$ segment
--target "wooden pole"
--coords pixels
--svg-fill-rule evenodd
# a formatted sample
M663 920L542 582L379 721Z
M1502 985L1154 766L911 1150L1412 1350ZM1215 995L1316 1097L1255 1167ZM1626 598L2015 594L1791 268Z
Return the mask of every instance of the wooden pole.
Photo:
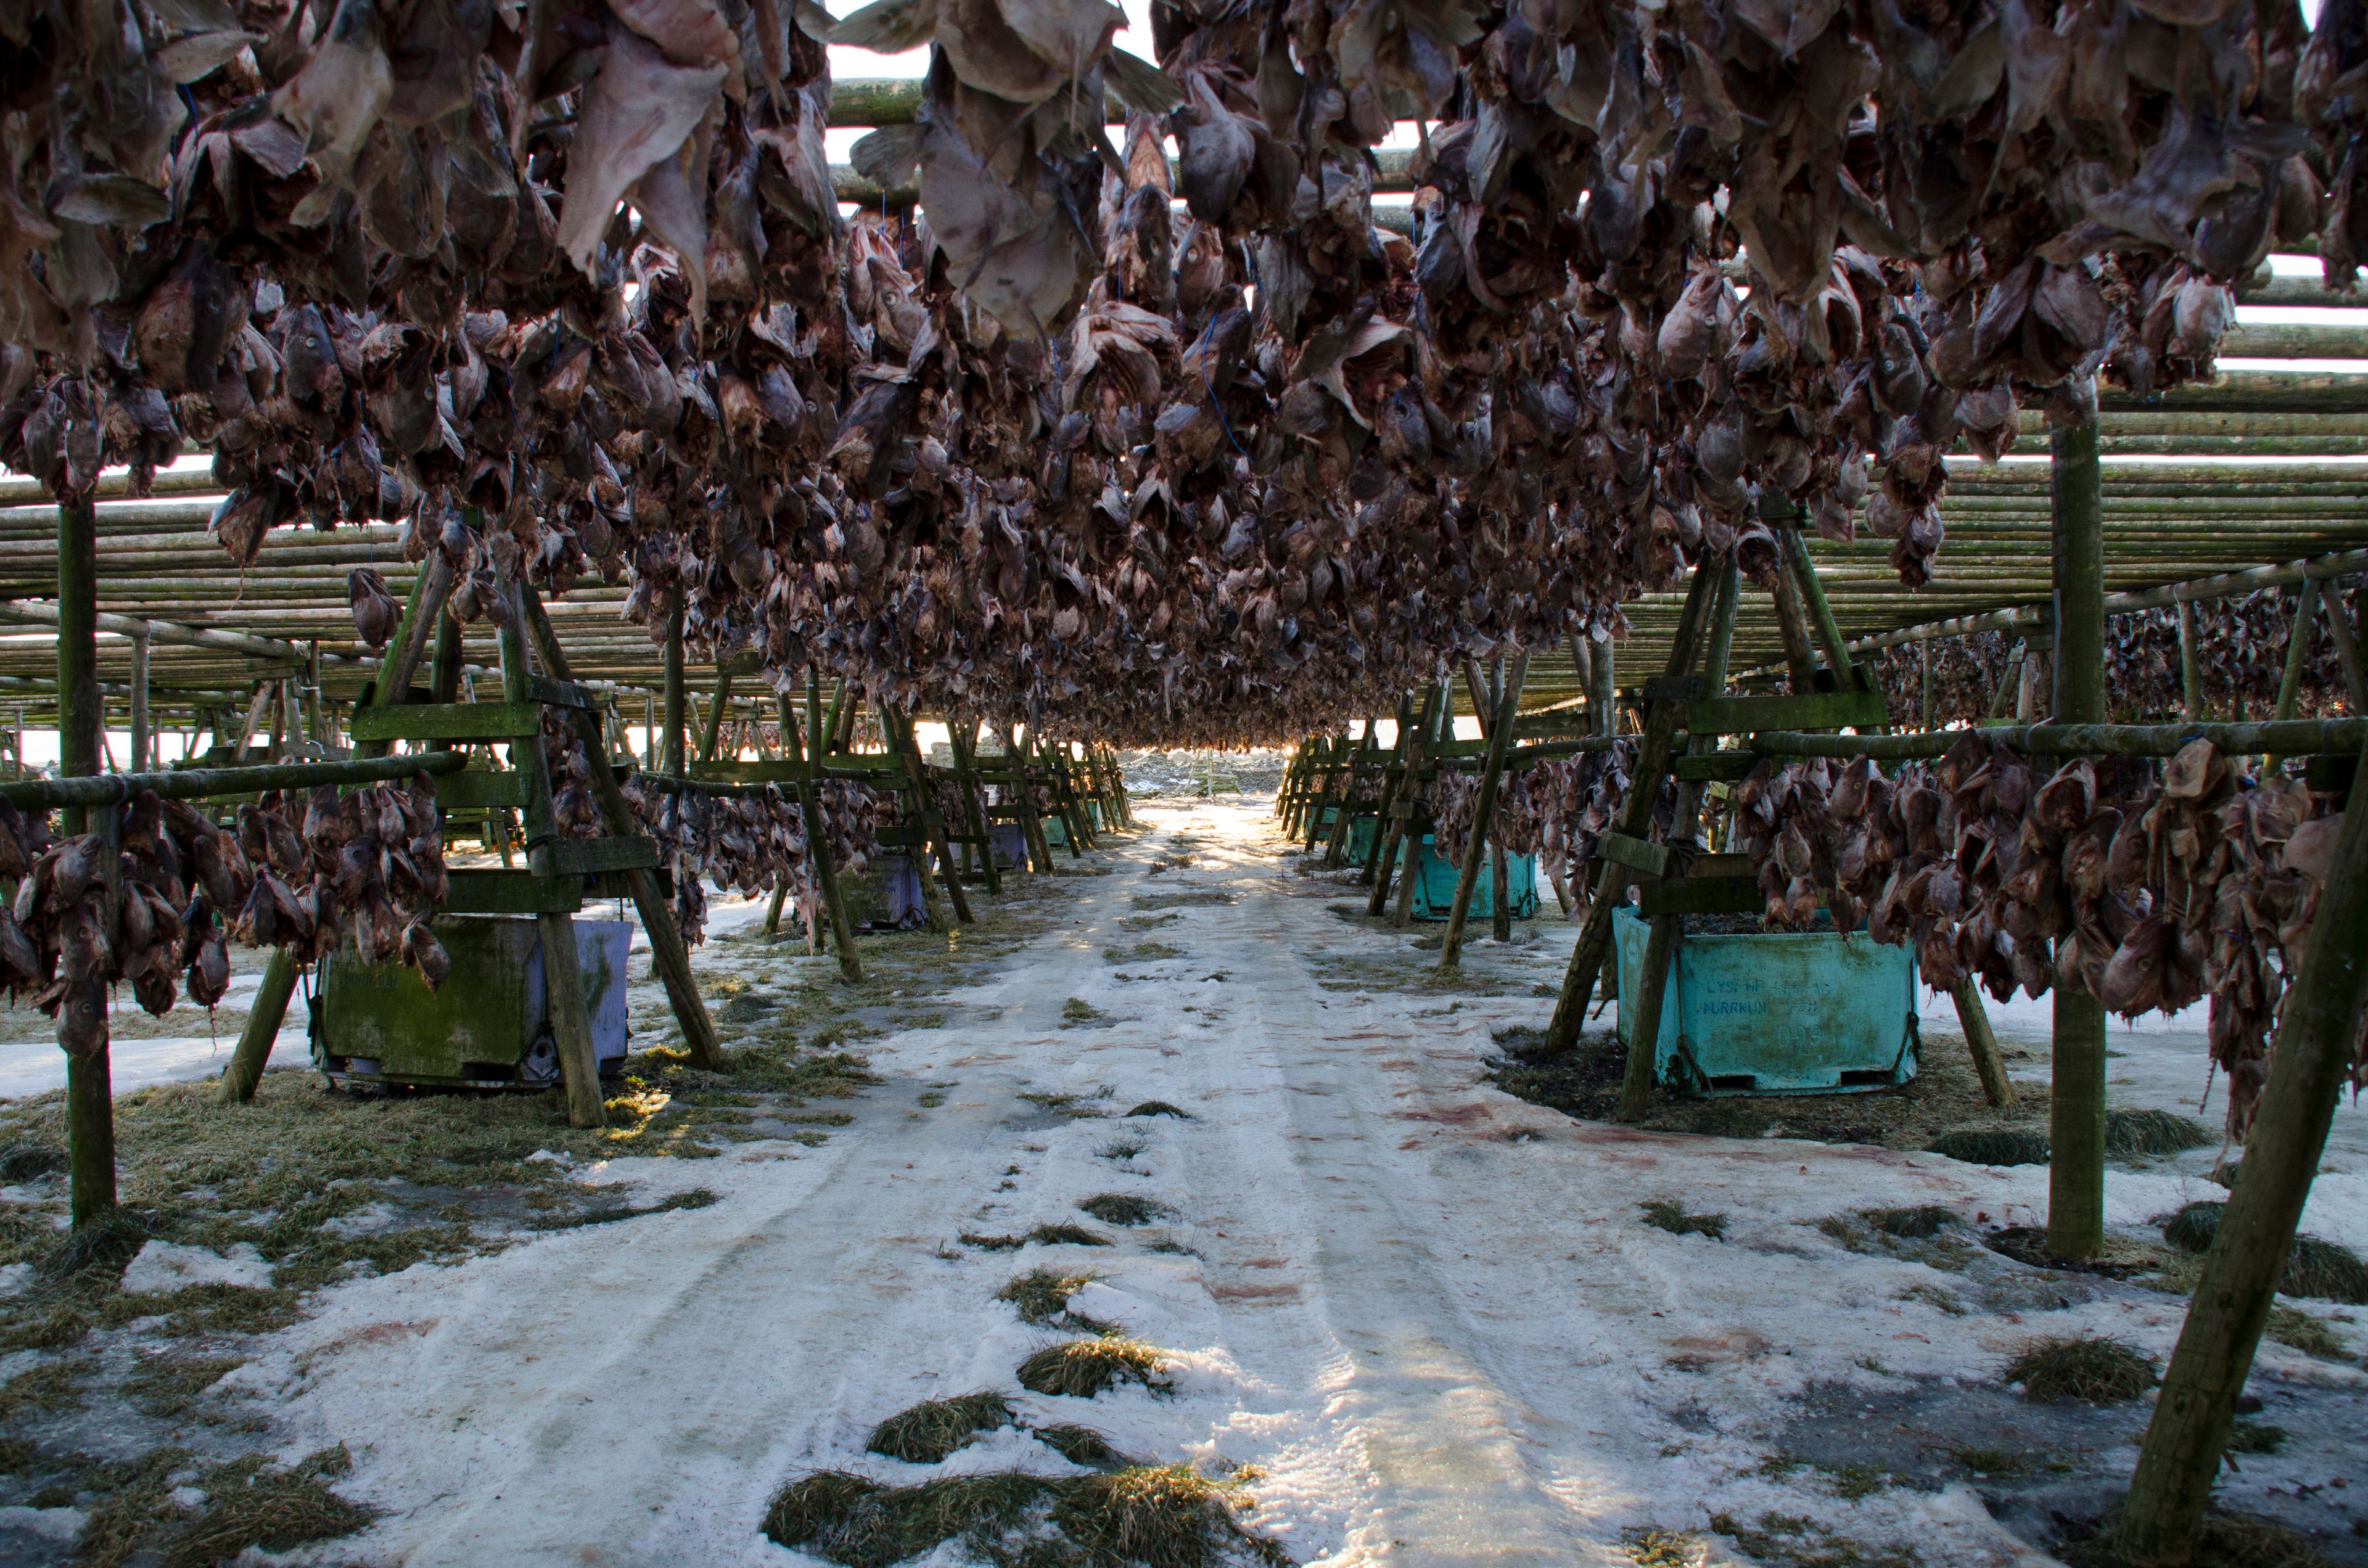
M916 824L923 828L924 841L914 848L915 863L926 892L931 855L937 858L939 876L958 923L970 924L975 920L963 890L942 820L934 829L928 825L937 812L927 765L920 753L916 724L908 712L882 706L883 728L899 752L909 785Z
M640 868L625 873L629 892L651 948L653 968L661 978L693 1063L708 1071L727 1072L731 1068L697 988L683 939L654 871ZM600 738L598 719L588 710L564 710L587 752L590 790L608 835L618 837L639 836L639 824L618 783ZM570 679L567 661L537 593L529 585L520 592L521 619L544 672L554 680Z
M59 503L58 570L59 630L57 642L61 774L87 776L97 772L102 709L96 674L97 528L95 507L88 498L64 498ZM71 990L58 1012L61 1019L81 1015L94 1041L87 1053L67 1050L67 1109L72 1223L77 1228L106 1219L116 1207L116 1177L107 1001L104 981L95 977ZM62 814L62 824L68 836L94 831L88 810L70 806ZM118 856L104 852L104 869L113 874ZM101 812L104 826L113 826L116 812L109 807ZM62 1025L59 1042L64 1047L68 1034Z
M2352 714L2368 718L2368 676L2363 676L2362 659L2358 636L2341 594L2331 584L2321 587L2321 602L2329 638L2335 647Z
M1969 1052L1987 1102L1994 1107L2010 1106L2014 1096L1979 988L1972 976L1960 976L1951 993Z
M2197 645L2197 613L2193 600L2181 598L2177 605L2177 624L2182 693L2182 716L2191 722L2205 720L2207 712L2203 692L2203 678Z
M1029 776L1028 756L1018 743L1016 727L1005 726L999 732L1010 767L1014 791L1014 803L1023 832L1023 840L1036 872L1051 873L1053 863L1049 844L1042 828L1033 787Z
M843 979L849 984L860 984L863 977L851 925L842 897L828 839L827 824L822 803L823 726L818 673L810 668L806 698L806 725L805 772L800 785L801 804L818 888L832 931ZM783 736L785 749L795 744L796 732L785 698L783 703Z
M677 778L685 778L684 593L678 581L668 590L666 642L664 653L664 715L660 771Z
M250 1102L268 1059L299 977L300 965L282 949L274 949L231 1060L218 1082L213 1098L218 1107Z
M1595 683L1591 695L1595 735L1605 738L1616 737L1618 732L1616 659L1616 642L1606 637L1594 641L1591 660L1591 673Z
M2270 1069L2228 1201L2211 1244L2142 1447L2114 1542L2122 1558L2143 1568L2180 1568L2192 1562L2235 1411L2271 1311L2349 1069L2368 998L2368 810L2356 785L2328 881L2322 892L2296 977L2287 993Z
M728 668L719 673L717 685L708 715L700 751L700 759L703 764L717 760L726 715L730 703L734 676Z
M1381 877L1385 850L1394 853L1394 840L1390 832L1392 812L1400 789L1404 763L1416 711L1410 694L1400 694L1395 711L1395 726L1390 756L1383 766L1383 782L1377 803L1375 837L1364 866L1360 870L1359 882L1372 885Z
M131 666L129 716L129 770L135 773L149 771L152 758L150 700L150 641L143 631L130 637Z
M2298 707L2303 676L2314 657L2320 584L2307 580L2298 586L2294 619L2288 637L2285 663L2271 722L2292 721ZM2267 769L2273 774L2282 768L2283 757L2271 753L2264 757Z
M2100 517L2101 484L2097 427L2094 423L2053 428L2050 436L2054 555L2054 719L2067 723L2100 722L2106 718L2103 681L2104 631L2102 539ZM2051 1085L2048 1248L2067 1260L2093 1257L2103 1241L2107 1051L2104 1006L2082 988L2058 985L2053 992L2053 1063Z
M974 755L978 724L973 721L963 728L949 724L950 745L954 758L958 783L964 803L971 835L980 841L984 879L991 895L999 896L1001 892L1000 871L995 863L996 858L992 834L989 830Z
M1571 1050L1578 1039L1586 1006L1611 950L1611 918L1629 884L1626 869L1607 860L1579 939L1574 949L1543 1044L1549 1052ZM1682 714L1682 704L1664 701L1653 704L1638 751L1631 789L1622 807L1618 831L1632 837L1646 833L1660 783L1668 771L1670 752ZM1691 670L1710 612L1713 574L1697 568L1672 642L1668 674L1681 676Z
M1472 824L1436 971L1445 976L1460 967L1461 951L1470 907L1487 853L1486 835L1492 820L1504 767L1505 756L1515 732L1520 692L1527 671L1528 654L1525 651L1515 653L1493 710L1483 709L1488 723L1487 749L1479 782ZM1474 667L1467 662L1467 680Z
M1419 801L1421 760L1440 706L1447 699L1446 683L1435 680L1427 687L1417 719L1410 729L1402 726L1397 747L1400 758L1394 795L1378 824L1373 883L1367 908L1368 916L1379 916L1391 910L1392 878L1411 873L1418 859L1419 835L1406 830L1417 819L1410 813Z
M1620 1120L1634 1121L1645 1115L1657 1070L1657 1040L1669 977L1683 933L1683 916L1665 913L1652 917L1630 1032L1629 1051L1617 1112ZM1724 695L1739 585L1738 566L1731 550L1720 560L1697 568L1697 575L1714 577L1715 590L1703 666L1703 690L1712 697ZM1693 844L1699 828L1702 785L1691 781L1679 784L1669 834L1671 844ZM1715 749L1718 737L1707 735L1691 739L1688 752L1700 756ZM1607 944L1607 964L1616 962L1616 946ZM1779 533L1796 534L1796 528L1780 523ZM1609 982L1616 990L1619 979L1615 971ZM1676 706L1665 700L1659 707Z
M1778 571L1773 590L1775 619L1782 644L1793 695L1810 695L1818 689L1816 659L1805 631L1806 619L1798 590L1789 571Z
M582 1129L605 1126L605 1113L572 913L543 913L537 915L549 1020L562 1071L570 1124ZM548 761L539 736L511 745L512 767L526 781L526 849L530 872L547 880L558 873L552 860L559 832ZM504 588L513 611L497 633L505 702L531 702L532 674L527 652L523 585ZM606 761L592 715L571 710L589 723L577 729L594 767Z

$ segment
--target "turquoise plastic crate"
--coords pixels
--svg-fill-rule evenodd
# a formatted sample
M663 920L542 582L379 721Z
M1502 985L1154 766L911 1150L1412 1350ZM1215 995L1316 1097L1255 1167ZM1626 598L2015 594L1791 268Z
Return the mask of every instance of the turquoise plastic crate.
M1756 932L1680 937L1668 980L1656 1048L1656 1079L1675 1089L1710 1095L1854 1092L1890 1086L1914 1077L1918 1062L1915 960L1909 948L1878 945L1862 931L1839 939L1829 926L1805 933ZM1632 1039L1630 997L1640 995L1649 925L1628 908L1614 913L1620 992L1619 1035L1623 1042Z
M1379 815L1369 812L1352 817L1344 851L1344 858L1349 865L1361 868L1368 863L1376 850L1379 824Z
M1420 840L1411 908L1415 919L1446 921L1451 915L1460 866L1438 855L1431 835L1425 833ZM1511 918L1531 919L1537 913L1536 862L1534 855L1508 856L1507 863ZM1473 920L1495 918L1493 873L1485 862L1476 884L1467 918Z

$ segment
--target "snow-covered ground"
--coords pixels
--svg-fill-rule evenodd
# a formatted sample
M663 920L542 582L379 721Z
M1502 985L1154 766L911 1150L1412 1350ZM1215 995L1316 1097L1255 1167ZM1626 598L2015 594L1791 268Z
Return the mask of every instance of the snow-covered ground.
M1049 1449L1008 1430L927 1468L865 1453L871 1426L920 1400L996 1388L1032 1419L1089 1425L1128 1453L1256 1470L1248 1522L1306 1563L1628 1563L1633 1531L1695 1531L1711 1562L1739 1561L1738 1528L1804 1555L1855 1542L1866 1560L1974 1565L2042 1562L2028 1508L1956 1460L1963 1447L2027 1444L2098 1490L2127 1467L2145 1405L2090 1414L2033 1408L1998 1385L2005 1358L2035 1335L2110 1334L2166 1358L2184 1303L2135 1286L2024 1269L1986 1252L1952 1268L1839 1246L1816 1221L1865 1207L1938 1204L1987 1225L2040 1218L2045 1170L1969 1167L1934 1155L1770 1139L1739 1142L1584 1124L1500 1093L1483 1077L1494 1028L1541 1022L1576 930L1547 921L1519 945L1474 944L1474 992L1357 986L1338 960L1401 949L1408 979L1432 961L1415 939L1336 916L1342 890L1286 869L1260 802L1142 803L1150 830L1099 855L1111 874L1068 879L1059 921L977 986L930 1000L948 1019L863 1046L883 1081L824 1146L742 1142L714 1161L621 1160L583 1178L718 1194L712 1206L566 1232L483 1258L340 1285L233 1379L271 1401L290 1453L343 1440L356 1458L345 1492L388 1511L379 1528L321 1559L428 1564L786 1564L810 1561L764 1540L757 1522L783 1482L827 1467L901 1483L996 1467L1068 1472ZM2334 1533L2350 1529L2368 1390L2361 1370L2265 1343L2254 1383L2290 1437L2279 1455L2248 1459L2223 1495ZM1096 1274L1075 1305L1160 1347L1175 1392L1126 1388L1087 1402L1019 1392L1014 1368L1055 1334L1024 1325L995 1290L1039 1263ZM2192 1110L2203 1079L2200 1029L2180 1023L2115 1033L2115 1103ZM2305 1227L2368 1249L2368 1113L2347 1104ZM2112 1170L2110 1217L2128 1227L2203 1195L2209 1160ZM711 943L697 959L708 975L753 962L824 983L831 966L777 946ZM1114 1244L983 1251L959 1237L1083 1221ZM1174 1218L1133 1231L1088 1221L1077 1203L1107 1191L1156 1200ZM1646 1227L1638 1204L1663 1197L1728 1218L1724 1241ZM2044 1043L2044 1006L1998 1009L2001 1035ZM1199 841L1190 868L1150 870L1180 835ZM1190 1119L1122 1114L1156 1098ZM1080 1096L1066 1115L1022 1094ZM1064 1018L1073 997L1108 1017ZM1927 1041L1955 1027L1943 1003Z

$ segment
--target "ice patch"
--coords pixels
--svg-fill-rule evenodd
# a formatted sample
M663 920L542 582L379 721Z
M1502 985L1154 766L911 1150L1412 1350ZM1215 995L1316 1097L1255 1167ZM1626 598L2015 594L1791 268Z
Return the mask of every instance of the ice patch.
M25 1261L0 1267L0 1297L13 1297L21 1293L29 1287L32 1277L32 1266Z
M87 1518L85 1511L71 1507L41 1508L19 1506L0 1507L0 1530L15 1529L52 1540L70 1542L79 1535Z
M125 1270L121 1289L132 1295L165 1293L199 1285L219 1284L246 1287L269 1287L273 1268L249 1243L235 1244L223 1255L207 1249L151 1240L145 1244Z

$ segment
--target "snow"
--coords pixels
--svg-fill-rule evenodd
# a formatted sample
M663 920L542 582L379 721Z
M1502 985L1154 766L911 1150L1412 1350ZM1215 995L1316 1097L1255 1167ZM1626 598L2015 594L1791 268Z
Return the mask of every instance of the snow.
M1508 980L1497 995L1343 989L1330 962L1401 948L1409 978L1433 956L1326 911L1345 892L1283 869L1259 803L1138 804L1154 829L1106 855L1113 874L1064 882L1063 919L979 984L936 998L957 1021L864 1044L882 1084L817 1148L756 1142L697 1164L628 1158L584 1168L580 1180L635 1184L638 1200L700 1185L717 1203L538 1238L490 1256L337 1285L236 1377L275 1406L290 1452L344 1440L357 1465L341 1490L386 1511L361 1554L404 1564L806 1563L757 1533L771 1494L812 1469L851 1469L892 1483L1006 1467L1068 1474L1067 1464L1016 1429L989 1436L935 1468L866 1454L871 1425L918 1401L990 1388L1010 1392L1024 1422L1078 1421L1132 1455L1258 1469L1249 1522L1305 1563L1627 1563L1622 1530L1801 1514L1840 1537L1968 1568L2050 1562L1957 1475L1846 1499L1813 1468L1778 1474L1765 1466L1818 1397L1891 1400L2001 1399L1997 1371L2033 1334L2111 1334L2165 1358L2181 1322L2178 1299L2080 1277L2043 1277L1985 1254L1964 1274L1842 1250L1815 1221L1859 1207L1940 1203L1991 1225L2042 1218L2046 1176L1869 1147L1686 1137L1579 1122L1502 1095L1483 1077L1494 1028L1541 1021L1577 930L1544 921L1529 945L1477 945L1466 966ZM1097 1277L1072 1302L1160 1348L1173 1392L1122 1386L1088 1403L1019 1392L1013 1369L1061 1332L1021 1324L995 1290L1040 1263ZM2191 1108L2203 1074L2199 1031L2177 1024L2115 1033L2114 1102ZM2305 1228L2368 1246L2368 1116L2347 1103ZM2322 1429L2281 1410L2297 1457L2247 1460L2237 1501L2362 1471L2356 1425ZM2212 1188L2209 1152L2110 1174L2110 1218L2135 1226ZM2265 1344L2260 1373L2359 1407L2368 1377ZM962 1231L1015 1233L1053 1221L1085 1222L1115 1244L985 1252L958 1244ZM1725 1242L1643 1226L1637 1204L1660 1196L1730 1217ZM755 957L829 984L830 960L731 943L695 955L707 975ZM1231 906L1184 906L1153 933L1121 928L1138 893L1226 891ZM1153 1199L1175 1217L1121 1231L1076 1209L1103 1191ZM1116 969L1099 949L1152 936L1185 958ZM1147 875L1166 835L1200 837L1192 866ZM2004 1008L2001 1038L2045 1040L2044 1009ZM1068 1120L1020 1094L1075 1093L1106 1114ZM1106 1026L1062 1028L1067 997L1104 1010ZM2293 1504L2340 1527L2340 1489ZM1117 1117L1156 1097L1192 1119ZM1932 1287L1968 1298L1962 1316L1930 1300ZM1143 1149L1124 1162L1100 1153L1121 1136Z
M124 1270L122 1288L127 1294L141 1295L169 1292L199 1285L221 1284L245 1287L268 1287L271 1282L271 1267L250 1243L233 1244L225 1253L153 1240L146 1242Z

